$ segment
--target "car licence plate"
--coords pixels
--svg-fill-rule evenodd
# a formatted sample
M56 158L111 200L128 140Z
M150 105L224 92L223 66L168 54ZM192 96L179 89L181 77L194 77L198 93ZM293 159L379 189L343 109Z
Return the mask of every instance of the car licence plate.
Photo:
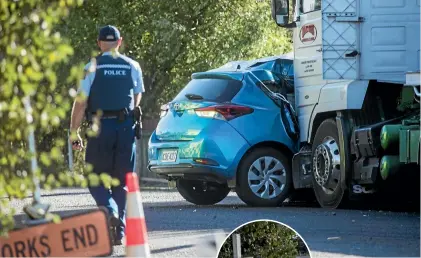
M162 151L161 160L163 162L175 162L177 158L177 150L164 150Z

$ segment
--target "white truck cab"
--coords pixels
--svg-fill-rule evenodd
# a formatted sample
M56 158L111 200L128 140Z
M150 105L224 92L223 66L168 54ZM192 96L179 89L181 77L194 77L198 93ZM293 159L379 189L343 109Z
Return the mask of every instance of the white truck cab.
M300 141L303 149L294 157L294 185L296 189L313 187L319 204L323 207L337 208L347 192L354 194L375 192L377 183L396 174L402 166L420 162L411 157L419 156L419 137L420 17L420 0L272 0L272 17L280 27L293 29L295 102L300 129Z

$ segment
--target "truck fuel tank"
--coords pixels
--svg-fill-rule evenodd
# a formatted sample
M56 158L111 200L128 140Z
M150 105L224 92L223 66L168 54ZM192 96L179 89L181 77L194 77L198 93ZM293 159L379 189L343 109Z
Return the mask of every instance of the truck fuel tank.
M400 161L399 156L391 155L387 155L382 157L380 164L380 173L383 180L385 180L391 176L396 174L399 170L401 165Z

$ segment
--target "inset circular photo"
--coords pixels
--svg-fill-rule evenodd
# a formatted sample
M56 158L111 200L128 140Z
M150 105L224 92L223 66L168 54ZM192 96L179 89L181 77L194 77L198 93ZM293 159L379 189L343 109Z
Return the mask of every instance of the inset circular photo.
M218 254L217 258L311 258L309 247L308 246L300 235L292 228L282 223L271 220L255 220L242 225L229 234L220 248Z

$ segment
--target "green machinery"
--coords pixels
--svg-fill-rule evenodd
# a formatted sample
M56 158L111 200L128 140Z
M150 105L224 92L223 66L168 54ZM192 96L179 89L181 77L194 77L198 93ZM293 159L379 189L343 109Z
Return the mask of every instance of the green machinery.
M397 173L402 166L406 164L420 164L420 113L416 111L416 113L402 120L400 124L387 125L383 126L380 135L381 146L385 154L382 158L380 164L380 171L381 177L385 180L392 175ZM419 88L420 72L416 73L408 73L406 86L413 86L411 87L403 87L401 102L399 106L400 110L410 109L419 111L419 99L420 93L417 87ZM413 102L414 97L418 102L414 106Z

